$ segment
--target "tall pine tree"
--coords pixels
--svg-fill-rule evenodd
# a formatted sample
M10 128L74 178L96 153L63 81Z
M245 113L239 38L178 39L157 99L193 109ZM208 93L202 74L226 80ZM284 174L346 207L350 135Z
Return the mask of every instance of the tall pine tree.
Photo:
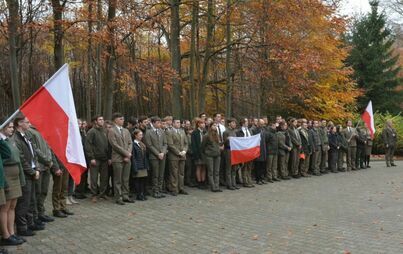
M398 55L393 56L393 50L394 38L391 31L386 25L386 18L384 13L379 13L378 9L379 1L370 1L372 11L368 14L355 22L351 36L349 40L352 45L352 49L347 63L354 69L354 77L359 87L363 89L364 93L358 100L359 109L364 109L370 99L372 100L375 110L383 112L397 113L401 111L401 104L403 100L403 92L396 89L402 80L397 77L400 70L398 63Z

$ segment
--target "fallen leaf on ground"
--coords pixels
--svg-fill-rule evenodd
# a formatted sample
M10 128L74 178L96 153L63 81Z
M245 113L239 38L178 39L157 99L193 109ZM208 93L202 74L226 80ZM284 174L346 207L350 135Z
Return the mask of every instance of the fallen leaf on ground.
M259 236L258 235L254 235L252 238L252 240L258 240L259 238Z

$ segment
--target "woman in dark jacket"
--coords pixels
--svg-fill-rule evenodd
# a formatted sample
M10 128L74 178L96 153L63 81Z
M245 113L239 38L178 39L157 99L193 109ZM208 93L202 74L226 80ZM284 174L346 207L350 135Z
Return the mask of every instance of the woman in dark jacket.
M339 144L336 131L336 127L334 126L332 126L328 135L328 137L330 149L328 153L328 162L330 171L334 173L337 173L337 165L338 153L340 148L340 144Z
M133 133L134 139L133 143L132 156L132 161L131 168L133 175L134 179L134 183L137 196L136 199L142 201L148 200L145 195L147 178L148 174L149 165L148 160L146 154L146 147L142 140L143 136L143 132L137 128Z
M219 178L220 162L221 158L220 154L223 147L219 142L218 134L217 129L217 124L213 122L209 126L207 134L203 137L201 145L201 150L207 166L209 183L212 192L223 192L219 187Z
M191 137L191 150L192 158L196 167L196 180L199 187L200 188L202 188L206 179L206 172L205 163L202 157L202 152L201 147L202 139L204 134L205 124L204 120L200 118L196 118L195 121L195 130L192 132Z

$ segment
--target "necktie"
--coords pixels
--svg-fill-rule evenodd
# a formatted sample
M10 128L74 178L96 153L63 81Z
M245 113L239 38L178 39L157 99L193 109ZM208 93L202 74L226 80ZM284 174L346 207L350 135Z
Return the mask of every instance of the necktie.
M217 126L218 130L219 138L219 142L223 141L222 140L221 132L220 125Z
M249 130L246 128L245 127L246 137L249 137L250 135Z

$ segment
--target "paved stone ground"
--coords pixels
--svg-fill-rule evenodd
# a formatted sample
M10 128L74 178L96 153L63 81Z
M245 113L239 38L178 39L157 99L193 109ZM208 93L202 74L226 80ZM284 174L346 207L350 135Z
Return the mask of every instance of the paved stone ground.
M118 206L109 201L105 201L92 204L87 200L70 208L77 214L65 219L58 219L47 226L47 230L39 232L35 237L28 238L29 242L18 248L10 249L13 253L195 253L362 253L403 253L403 162L398 162L398 167L386 168L383 162L374 162L371 169L287 181L236 191L226 191L219 193L190 189L191 195L156 200L150 197L149 201L122 206Z

